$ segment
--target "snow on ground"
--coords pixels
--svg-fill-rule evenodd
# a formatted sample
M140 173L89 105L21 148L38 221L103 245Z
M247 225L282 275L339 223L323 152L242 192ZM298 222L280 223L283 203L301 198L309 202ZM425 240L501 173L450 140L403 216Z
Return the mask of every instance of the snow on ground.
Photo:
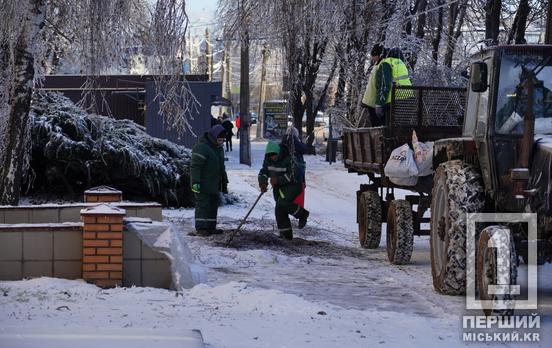
M430 347L474 345L462 343L462 316L465 312L463 298L438 295L432 288L428 237L416 237L412 265L392 266L387 262L384 237L378 250L365 250L359 247L356 221L355 192L366 178L347 173L340 163L329 165L320 157L308 157L306 207L312 212L305 230L294 230L296 239L290 242L278 238L273 215L274 204L270 192L261 199L243 230L229 247L224 246L228 234L206 238L187 236L193 228L193 209L164 210L164 217L183 233L195 258L207 271L207 282L182 292L148 288L122 288L103 290L83 282L44 278L18 282L0 282L0 327L19 326L34 327L41 326L141 328L200 329L208 347L402 347L406 345ZM234 202L219 209L219 226L227 230L235 229L259 193L256 176L261 163L265 142L252 142L252 168L239 164L238 144L228 156L229 187ZM550 347L552 342L551 267L540 267L539 271L541 294L541 342L530 346ZM506 346L520 346L514 342Z

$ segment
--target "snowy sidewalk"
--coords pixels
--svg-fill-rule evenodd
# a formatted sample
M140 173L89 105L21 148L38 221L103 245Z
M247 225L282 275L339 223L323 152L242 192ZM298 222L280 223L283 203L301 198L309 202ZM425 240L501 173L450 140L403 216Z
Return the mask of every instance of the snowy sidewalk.
M193 228L193 209L163 210L165 219L174 223L183 235L196 259L207 271L207 282L181 292L149 288L119 288L104 290L80 281L46 278L15 282L0 282L0 327L30 328L40 326L71 330L112 328L123 333L144 330L162 333L166 330L179 332L190 329L200 329L207 348L311 347L315 348L352 347L466 347L479 345L462 341L462 317L465 305L463 297L441 296L432 289L428 237L416 238L412 263L404 266L390 265L387 260L384 239L377 250L365 250L358 246L355 191L367 179L347 172L340 163L329 165L319 157L308 156L306 207L312 212L305 230L294 230L295 240L290 242L279 239L274 226L274 203L271 195L265 195L252 213L251 219L229 249L222 242L225 236L193 237L185 234ZM258 194L257 179L265 144L252 142L253 164L251 168L239 164L236 144L227 164L230 178L230 191L239 202L219 208L219 224L225 229L235 228ZM552 319L550 306L541 319L541 341L525 346L536 347L552 347ZM549 268L539 268L539 286L550 295L552 290ZM518 347L524 344L501 345Z

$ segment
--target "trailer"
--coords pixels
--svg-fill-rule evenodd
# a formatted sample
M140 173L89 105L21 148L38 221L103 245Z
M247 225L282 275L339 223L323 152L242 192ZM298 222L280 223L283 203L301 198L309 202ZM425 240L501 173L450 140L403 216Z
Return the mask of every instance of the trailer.
M433 176L419 177L416 186L405 186L395 185L384 175L384 168L392 150L406 143L412 148L411 137L414 129L421 141L435 141L439 139L461 137L467 93L465 88L414 86L394 86L392 90L390 115L384 127L348 128L343 129L343 162L348 171L360 175L368 175L368 184L362 184L357 192L357 218L360 245L365 248L378 248L381 240L382 224L387 223L386 246L389 261L394 264L407 264L410 260L413 247L413 236L429 235L430 230L422 227L431 221L424 215L431 205L431 196ZM404 199L395 199L394 189L403 189L413 192Z

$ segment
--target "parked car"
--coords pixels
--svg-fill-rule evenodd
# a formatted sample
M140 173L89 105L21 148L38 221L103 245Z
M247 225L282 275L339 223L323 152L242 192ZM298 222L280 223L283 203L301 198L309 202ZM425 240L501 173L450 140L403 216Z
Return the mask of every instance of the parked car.
M317 127L318 127L330 124L329 123L329 119L325 114L324 112L320 111L318 111L315 117L314 126ZM307 121L306 123L307 118L306 111L303 115L302 121L302 125L305 126L306 126Z
M321 111L318 111L316 116L315 117L315 123L314 121L316 127L322 126L329 125L329 119L326 115L325 117L325 113Z
M250 124L256 124L257 122L257 117L258 119L257 113L253 112L250 112Z

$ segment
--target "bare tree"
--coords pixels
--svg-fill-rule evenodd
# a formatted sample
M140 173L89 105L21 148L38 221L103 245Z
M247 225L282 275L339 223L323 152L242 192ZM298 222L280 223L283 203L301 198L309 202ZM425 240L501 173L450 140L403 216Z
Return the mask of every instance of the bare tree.
M35 0L27 2L11 1L3 1L0 6L7 11L0 38L2 47L8 47L2 62L2 91L0 95L0 123L5 124L1 134L0 161L0 204L16 205L19 200L19 192L22 180L25 162L25 150L28 133L28 126L29 112L36 66L34 56L37 44L36 40L40 38L40 32L44 24L46 5L45 0ZM8 20L15 17L20 18L17 24Z
M335 98L335 106L346 119L346 122L351 125L358 125L360 121L360 103L366 82L366 66L371 46L381 34L378 26L374 26L376 22L374 16L375 11L379 4L372 1L368 1L351 0L343 3L340 9L341 17L350 19L341 21L342 25L341 30L343 32L337 41L336 54L339 64L338 85Z
M462 29L466 12L467 7L467 3L464 1L459 1L450 4L448 14L448 21L447 42L446 51L444 59L444 65L450 69L452 65L453 56L456 46L458 39L462 33Z
M178 75L181 69L181 60L187 22L184 0L159 0L151 8L146 1L117 0L84 0L80 1L60 0L0 0L3 16L0 26L0 117L0 177L0 204L18 204L21 182L28 162L26 146L28 135L28 123L31 98L34 86L39 83L45 71L53 70L53 65L62 60L67 64L75 64L83 73L95 76L99 74L125 68L131 55L140 50L152 56L153 73L174 74L167 80L175 79L180 81L180 87L174 89L175 93L165 93L160 104L167 121L181 131L187 127L186 99L191 98ZM163 83L163 88L171 89L170 84ZM93 78L86 86L93 87Z
M498 43L498 38L500 26L500 18L502 2L501 0L486 0L485 11L485 38L493 41Z
M517 9L513 24L508 36L508 43L513 41L517 44L522 44L526 43L525 36L527 21L531 8L529 4L529 0L520 0L518 9Z

